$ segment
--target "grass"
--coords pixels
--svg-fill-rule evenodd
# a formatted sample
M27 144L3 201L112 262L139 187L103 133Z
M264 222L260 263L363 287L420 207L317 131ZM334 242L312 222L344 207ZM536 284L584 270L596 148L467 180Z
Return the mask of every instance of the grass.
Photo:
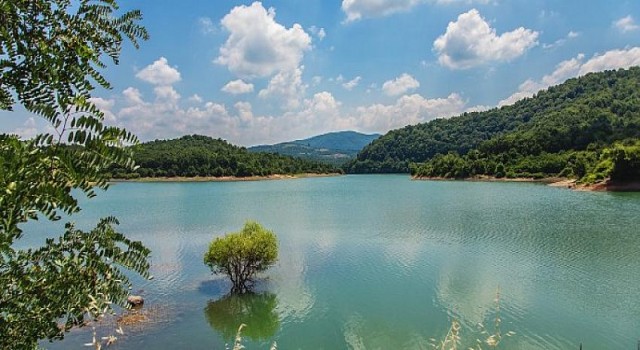
M497 349L503 340L503 335L501 329L502 320L500 316L500 290L498 289L496 293L495 304L495 316L493 324L493 330L490 332L484 324L480 323L477 325L480 336L476 339L476 343L473 347L469 347L468 350ZM462 340L460 323L455 319L451 321L451 325L445 337L439 341L434 338L430 338L430 344L434 350L456 350L461 349ZM505 337L511 337L517 333L510 331L504 334Z
M242 323L239 327L234 340L234 344L232 350L240 350L245 349L245 347L242 343L242 329L248 326ZM271 346L269 350L277 350L277 343L274 341ZM226 350L228 350L228 347L225 347Z

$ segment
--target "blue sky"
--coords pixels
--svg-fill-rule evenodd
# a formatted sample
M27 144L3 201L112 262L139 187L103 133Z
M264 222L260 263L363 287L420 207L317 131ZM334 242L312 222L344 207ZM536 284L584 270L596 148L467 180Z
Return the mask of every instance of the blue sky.
M105 111L109 123L126 127L144 141L196 133L227 139L232 143L246 146L292 140L338 130L384 133L389 130L438 118L454 116L466 111L482 110L514 102L539 90L589 72L640 65L640 2L636 0L621 1L539 0L293 0L253 1L140 0L120 2L122 9L140 8L151 37L138 51L126 45L119 66L111 66L104 72L114 89L96 91L94 102ZM15 112L0 112L0 132L12 132L28 138L49 128L44 121L17 108Z

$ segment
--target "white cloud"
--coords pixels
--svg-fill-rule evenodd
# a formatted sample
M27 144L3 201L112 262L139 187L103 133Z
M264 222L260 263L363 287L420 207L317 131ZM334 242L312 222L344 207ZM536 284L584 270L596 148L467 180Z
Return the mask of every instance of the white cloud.
M221 24L229 33L228 39L220 49L220 54L214 62L227 66L230 71L246 78L261 77L269 76L279 71L291 71L298 67L303 57L304 52L311 49L311 38L298 23L288 29L275 21L275 11L272 7L267 11L260 2L255 2L250 6L241 5L234 8L222 19Z
M475 3L482 4L489 4L491 0L436 0L436 3L441 5L462 4L471 4Z
M230 107L211 101L195 104L187 102L201 102L202 98L188 97L183 98L172 86L155 86L153 99L145 100L140 92L134 88L125 89L122 93L125 103L118 109L111 105L110 100L105 100L117 117L118 123L139 136L141 140L178 137L187 134L197 133L226 139L235 144L248 145L282 142L296 138L302 138L326 132L351 129L372 132L385 132L391 129L427 121L435 118L456 115L464 111L466 103L457 93L444 98L428 99L416 94L399 97L395 103L366 105L355 108L344 109L341 103L330 93L326 91L319 92L308 98L294 92L306 88L300 79L302 68L295 70L294 76L285 77L279 74L273 77L281 82L273 82L270 89L262 90L262 98L269 98L280 103L288 105L283 113L275 115L256 114L249 102L240 101ZM293 86L291 90L284 89Z
M315 86L319 85L322 81L323 80L322 76L313 76L312 79L312 84Z
M137 89L132 87L127 87L122 93L125 98L126 102L130 104L140 104L144 103L141 92Z
M633 31L640 29L640 27L635 21L631 15L628 15L628 16L621 18L618 20L613 22L613 26L623 33L625 33Z
M350 91L358 85L362 78L360 77L362 76L356 76L356 77L349 81L342 84L343 88Z
M328 92L324 91L315 94L311 100L307 100L305 104L307 110L311 110L315 112L326 115L327 113L332 114L338 113L338 109L341 105L340 102L336 101L332 94Z
M482 105L474 105L476 106L472 106L465 109L464 112L470 113L475 112L481 112L489 110L496 107L492 106Z
M247 83L240 79L228 82L221 90L221 91L236 95L239 94L243 94L250 93L254 91L254 85L250 83Z
M312 98L305 100L300 111L293 113L288 113L272 120L272 135L285 139L291 135L297 135L297 138L302 138L319 134L327 131L342 130L339 126L341 118L341 103L335 99L331 93L323 91L315 94Z
M150 65L139 71L136 75L137 78L155 85L170 85L182 80L179 72L176 68L169 66L168 61L165 57L161 57Z
M320 28L320 29L317 34L318 38L321 40L323 40L326 36L326 32L324 28Z
M465 69L491 62L509 61L522 55L529 49L537 45L538 32L521 27L497 36L495 29L491 27L475 8L465 13L460 14L455 22L450 22L447 27L446 32L434 41L433 46L439 57L440 64L453 69Z
M198 94L194 94L188 98L188 101L192 103L202 103L203 101L203 99Z
M391 14L408 10L418 4L424 2L423 0L343 0L341 6L347 17L346 21L348 22L358 20L367 17L377 17L386 16Z
M364 131L371 132L382 132L412 124L422 123L437 118L454 116L463 112L466 103L459 94L454 93L445 98L428 99L416 94L400 96L395 103L390 105L376 104L358 107L353 115L348 117L342 125L346 128L357 128Z
M584 75L588 73L630 67L640 65L640 47L629 48L631 49L609 51L602 54L596 54L590 59L584 62L585 54L580 54L574 58L562 62L558 64L553 72L542 77L541 81L536 81L529 79L522 83L517 91L507 98L499 102L498 106L510 105L521 99L533 96L536 92L561 83L568 79Z
M105 121L112 123L116 122L116 117L111 111L115 104L115 99L106 99L99 97L91 97L89 100L101 111L103 112Z
M389 96L395 96L403 94L411 90L418 88L420 84L417 80L410 75L405 73L400 76L392 80L387 81L382 85L382 89L385 94Z
M154 88L155 99L151 102L145 101L140 93L137 89L131 87L124 90L123 95L127 104L116 113L119 122L129 130L133 132L143 139L148 138L162 138L170 136L173 137L184 134L174 134L181 129L177 129L174 124L179 122L181 108L179 106L181 96L172 86L166 85L161 85ZM194 132L199 129L195 128L188 131Z
M36 122L34 117L29 117L23 124L23 125L13 130L10 134L14 134L19 136L20 138L24 140L33 138L40 133Z
M571 31L563 38L561 38L550 44L544 44L541 46L545 49L553 49L562 46L569 40L577 38L580 34L580 33L572 31Z
M198 26L199 26L202 33L206 35L216 33L216 27L211 18L207 17L202 17L198 19Z
M475 3L480 4L489 4L492 0L342 0L342 11L347 15L346 22L350 22L366 18L382 17L401 12L405 12L418 5L424 3L434 3L438 5L450 5L463 4L470 5Z
M309 32L310 32L314 35L321 41L326 37L326 33L324 28L319 28L316 26L312 26L308 28Z
M122 93L125 104L118 110L114 110L110 100L104 100L106 106L113 110L119 123L139 136L142 140L178 137L185 134L197 133L227 139L236 144L247 145L272 143L310 136L325 132L350 129L373 132L385 132L391 129L430 120L435 118L456 115L464 111L466 103L458 94L452 94L445 98L428 99L416 94L402 96L390 105L379 104L367 105L344 111L342 104L331 93L324 91L315 94L309 98L304 98L305 85L301 78L304 67L300 67L292 72L281 72L275 75L267 87L258 94L262 98L267 98L283 105L286 112L278 115L256 114L249 102L237 102L230 109L222 104L209 101L201 105L202 99L196 95L184 98L184 102L198 102L197 106L189 103L185 108L181 106L183 99L173 87L168 85L155 86L153 99L145 100L139 90L132 87L125 89Z
M237 102L237 103L233 105L238 113L238 116L241 122L246 124L251 122L254 116L253 113L252 109L252 105L248 102L241 102Z
M282 71L272 77L267 87L259 92L259 97L266 99L273 99L280 105L282 109L291 110L298 108L300 104L300 100L303 98L306 91L307 85L302 83L302 72L305 67L300 67L290 71Z
M168 106L176 106L179 101L181 96L177 92L172 86L165 85L163 86L158 86L154 88L154 92L157 101L164 104Z
M211 102L207 102L201 107L190 107L186 109L180 107L180 95L170 87L164 86L154 90L156 99L151 102L144 101L137 90L133 88L126 89L123 93L129 105L122 108L117 112L118 120L126 126L128 130L136 134L142 139L171 138L193 133L209 135L237 140L241 131L239 118L228 112L225 106Z
M596 55L583 64L580 68L578 75L583 75L592 72L622 68L627 68L640 65L640 47L636 47L632 48L619 50L612 50L600 55Z

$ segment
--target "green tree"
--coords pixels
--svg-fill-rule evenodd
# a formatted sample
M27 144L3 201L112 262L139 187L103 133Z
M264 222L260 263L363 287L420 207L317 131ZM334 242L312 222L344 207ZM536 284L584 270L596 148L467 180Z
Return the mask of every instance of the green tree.
M257 273L264 271L274 264L278 257L278 243L275 234L271 231L266 229L256 222L248 221L240 232L231 233L213 240L204 256L204 263L209 266L214 274L226 274L230 279L233 285L232 292L243 293L249 291L255 281Z
M640 140L634 140L627 143L616 143L611 146L604 149L597 164L581 179L581 182L588 183L593 183L608 180L612 182L622 183L632 181L637 181L640 177Z
M618 182L632 181L640 179L640 141L636 140L635 143L629 145L619 144L615 144L610 148L604 150L602 157L605 159L610 159L613 164L610 174L611 181Z
M22 226L25 222L43 217L49 220L60 220L60 212L70 215L81 210L74 194L82 193L90 197L95 196L95 188L107 189L108 178L105 170L113 163L130 170L134 166L130 151L123 146L137 142L136 137L125 130L103 124L103 115L91 101L91 94L95 87L111 88L99 70L106 68L105 57L116 65L125 37L137 47L140 39L146 40L149 34L138 23L141 19L140 11L130 11L118 16L116 0L0 0L0 109L11 110L18 104L48 121L54 131L24 142L13 135L0 135L0 270L0 348L35 348L39 339L62 339L65 332L76 326L82 326L86 318L94 319L111 310L111 304L125 304L130 283L124 272L127 268L147 277L149 250L140 243L131 241L115 230L116 218L102 219L94 229L88 232L80 231L68 223L64 234L56 240L48 239L42 248L22 250L15 249L15 244L24 234Z
M505 177L505 167L503 163L501 162L496 165L494 173L496 178L501 178Z

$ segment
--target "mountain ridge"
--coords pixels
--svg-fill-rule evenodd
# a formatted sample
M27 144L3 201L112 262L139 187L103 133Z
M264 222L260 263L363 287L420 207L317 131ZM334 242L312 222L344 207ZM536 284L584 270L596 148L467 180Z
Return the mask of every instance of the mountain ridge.
M290 141L269 145L259 145L247 148L251 152L274 153L325 162L337 165L341 164L353 158L358 152L380 136L379 134L366 134L354 131L337 131L314 136L304 139Z
M591 73L578 78L569 79L563 83L538 92L532 97L523 99L511 105L480 112L464 113L455 117L435 120L390 131L376 140L359 152L356 158L344 167L349 173L410 173L411 164L428 162L436 156L451 153L464 155L473 150L503 155L502 163L519 155L538 155L542 153L556 153L570 150L599 149L618 141L640 137L640 67Z

